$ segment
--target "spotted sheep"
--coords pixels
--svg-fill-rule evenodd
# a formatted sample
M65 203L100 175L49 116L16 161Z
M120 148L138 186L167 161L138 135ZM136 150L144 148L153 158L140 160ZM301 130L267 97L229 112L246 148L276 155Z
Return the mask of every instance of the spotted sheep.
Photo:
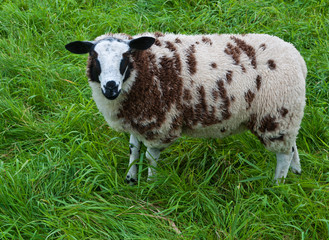
M147 147L146 156L150 163L148 171L149 179L155 174L158 159L161 151L178 139L182 134L194 137L220 138L249 129L269 151L276 153L277 163L274 179L278 182L286 177L289 167L296 173L301 173L300 161L296 145L296 139L302 118L305 104L305 80L307 72L305 62L293 45L273 36L261 34L231 35L227 34L201 35L182 35L155 33L146 33L132 37L125 34L108 34L100 36L93 41L75 41L66 45L66 49L77 54L89 53L87 73L94 100L112 129L130 133L130 168L126 177L127 182L132 183L136 181L137 169L135 162L139 157L141 142Z

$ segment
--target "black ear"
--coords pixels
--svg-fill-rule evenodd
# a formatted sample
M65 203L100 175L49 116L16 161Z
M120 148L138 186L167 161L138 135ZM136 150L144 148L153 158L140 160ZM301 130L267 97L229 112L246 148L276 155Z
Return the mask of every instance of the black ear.
M65 46L66 49L71 52L77 54L84 54L90 52L91 48L94 46L94 43L86 41L74 41L76 42L72 42L66 45Z
M145 50L149 48L154 44L155 40L155 38L151 37L141 37L134 39L129 42L129 44L130 48L140 50Z

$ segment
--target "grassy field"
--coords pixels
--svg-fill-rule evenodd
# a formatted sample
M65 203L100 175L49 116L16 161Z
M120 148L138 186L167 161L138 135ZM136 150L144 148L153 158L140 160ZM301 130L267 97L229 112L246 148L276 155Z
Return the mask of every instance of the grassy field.
M329 233L329 59L329 2L325 0L242 0L238 1L184 0L159 1L155 0L1 0L0 8L0 239L225 239L329 239ZM134 186L129 186L124 183L129 157L128 134L117 133L108 128L93 102L85 74L86 56L72 55L63 48L65 44L74 40L90 40L106 32L124 32L132 35L146 31L155 31L194 34L199 33L266 33L278 36L294 44L304 57L308 67L307 88L307 105L297 144L299 148L303 172L300 177L289 172L286 184L277 186L272 182L276 162L274 154L265 150L261 144L251 133L247 133L222 139L195 139L184 137L163 152L159 166L158 179L154 182L146 182L147 164L139 164L140 181ZM145 159L142 154L139 163Z

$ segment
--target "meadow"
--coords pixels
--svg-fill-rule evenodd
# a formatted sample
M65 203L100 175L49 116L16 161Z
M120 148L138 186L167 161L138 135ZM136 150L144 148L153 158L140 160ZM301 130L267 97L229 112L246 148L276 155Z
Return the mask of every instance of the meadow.
M0 13L0 239L210 239L329 239L329 2L325 0L221 0L108 0L0 0ZM74 55L65 50L64 45L74 40L90 40L107 32L133 34L156 31L188 34L207 33L265 33L277 36L294 44L301 53L308 65L307 88L307 105L297 142L303 171L301 176L289 172L286 184L274 185L273 179L276 162L274 154L265 150L261 143L249 132L223 139L198 139L183 137L161 154L157 180L146 182L147 165L143 153L138 161L139 179L135 186L129 186L124 182L128 167L129 151L129 135L115 132L108 127L92 99L85 72L86 56Z

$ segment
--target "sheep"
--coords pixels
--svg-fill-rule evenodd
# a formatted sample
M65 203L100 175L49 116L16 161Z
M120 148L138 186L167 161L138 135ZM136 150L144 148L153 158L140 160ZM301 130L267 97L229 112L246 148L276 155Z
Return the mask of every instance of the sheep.
M141 142L147 147L146 157L149 162L148 179L155 175L159 153L183 135L204 138L220 138L237 133L250 130L269 151L276 153L277 162L274 179L278 184L286 178L289 166L294 173L301 174L301 167L296 142L305 106L305 81L307 69L303 58L293 45L284 41L277 37L264 34L233 34L187 35L157 32L140 34L133 37L125 34L105 34L92 41L76 41L65 45L66 49L75 54L89 54L87 65L87 74L94 101L110 127L117 131L130 132L130 149L129 170L125 178L128 183L133 184L137 178L137 168L134 163L139 157Z

